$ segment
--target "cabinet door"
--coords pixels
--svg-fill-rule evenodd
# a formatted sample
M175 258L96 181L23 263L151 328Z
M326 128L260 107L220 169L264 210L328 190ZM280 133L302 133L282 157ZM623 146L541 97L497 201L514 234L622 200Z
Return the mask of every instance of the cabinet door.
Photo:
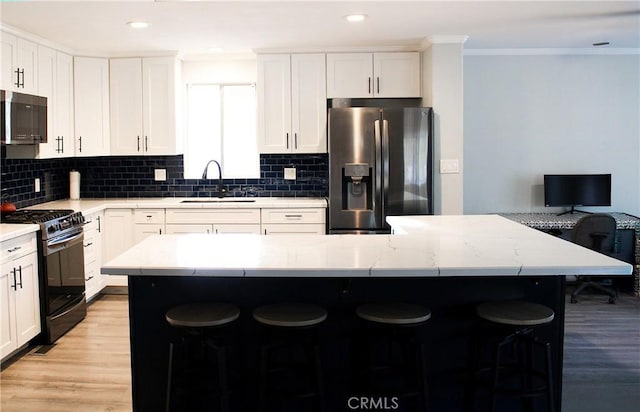
M374 53L374 72L375 76L374 89L374 94L378 97L384 98L405 97L421 97L420 68L420 55L416 52L407 52L405 53Z
M14 281L11 262L6 263L8 264L3 264L0 274L0 358L3 358L17 348L17 339L15 317L15 295L13 287Z
M38 95L47 98L47 143L39 143L38 158L51 158L58 157L59 138L55 134L54 99L56 76L56 51L50 48L42 46L38 46Z
M160 234L164 234L164 225L158 224L136 224L134 231L134 243L138 243L147 237L153 235Z
M213 233L216 234L260 234L260 224L252 224L218 224L213 226Z
M292 151L293 139L291 125L291 73L290 54L275 54L273 55L258 55L257 61L258 69L257 92L258 120L257 118L258 147L260 153L284 153Z
M108 59L99 58L74 57L74 83L76 155L81 156L97 156L109 154L109 92Z
M39 290L37 264L37 254L33 253L15 260L13 264L18 270L18 278L19 284L16 289L16 321L17 341L18 347L26 343L40 333L41 329L39 299Z
M143 58L142 63L142 77L143 125L144 135L142 141L142 152L146 154L159 155L176 155L179 151L177 143L179 141L176 117L179 101L179 67L176 59L161 57L157 58Z
M292 147L294 152L303 153L321 153L327 151L326 127L326 67L324 54L300 54L291 56L291 111L293 138Z
M58 51L56 53L56 79L54 85L54 93L53 97L54 135L48 138L56 137L60 138L59 145L56 145L58 155L66 157L74 156L75 152L74 125L74 82L73 59L71 55Z
M33 42L25 40L21 38L17 38L17 64L20 70L20 86L15 90L29 94L38 94L38 79L37 75L38 59L38 45Z
M327 98L356 98L373 97L373 57L371 53L338 53L334 54L327 54Z
M213 234L213 226L210 224L166 224L166 234L191 234L196 233L209 234Z
M299 234L324 235L326 231L325 224L263 224L263 233L266 235L276 235Z
M133 244L133 209L109 209L105 211L105 216L103 238L103 252L104 262L109 261L130 248Z
M0 47L1 51L0 66L0 88L9 91L18 90L16 85L17 81L17 76L16 72L17 68L17 38L10 34L4 32L0 32Z
M128 58L124 59L110 59L110 112L111 154L130 155L142 153L143 133L142 110L143 106L142 97L142 61L138 58Z

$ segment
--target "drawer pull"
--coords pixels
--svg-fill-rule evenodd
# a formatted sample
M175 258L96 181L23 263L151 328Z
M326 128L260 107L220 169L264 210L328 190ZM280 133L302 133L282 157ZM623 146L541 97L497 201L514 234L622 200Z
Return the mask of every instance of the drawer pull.
M304 217L300 214L287 214L286 213L285 218L301 218Z
M22 246L16 246L16 247L6 250L10 253L14 252L22 248Z
M84 246L85 248L90 246L94 244L91 242L89 243L88 243L85 245Z

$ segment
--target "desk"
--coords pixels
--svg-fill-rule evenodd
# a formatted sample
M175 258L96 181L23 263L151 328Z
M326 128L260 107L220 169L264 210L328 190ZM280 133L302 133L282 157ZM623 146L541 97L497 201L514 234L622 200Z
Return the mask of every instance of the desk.
M618 232L616 240L616 244L614 257L624 261L630 263L634 266L633 275L633 288L634 296L640 297L640 218L635 216L623 213L613 212L609 213L616 220ZM567 240L571 240L571 231L578 220L587 215L582 213L566 214L560 216L550 213L508 213L499 215L533 228L555 234Z

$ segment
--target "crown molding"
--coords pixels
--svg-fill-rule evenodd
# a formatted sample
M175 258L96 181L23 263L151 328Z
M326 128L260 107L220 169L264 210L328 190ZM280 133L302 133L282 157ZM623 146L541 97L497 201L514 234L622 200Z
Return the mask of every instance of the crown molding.
M469 35L434 35L426 38L420 43L421 50L425 50L431 46L437 44L458 44L462 45L469 39Z
M526 55L640 55L640 48L510 48L506 49L465 49L463 53L466 56L493 56Z

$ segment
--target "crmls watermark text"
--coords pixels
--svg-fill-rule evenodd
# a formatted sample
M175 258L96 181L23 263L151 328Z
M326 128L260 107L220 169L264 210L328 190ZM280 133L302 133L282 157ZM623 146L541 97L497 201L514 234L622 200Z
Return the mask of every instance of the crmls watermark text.
M357 397L353 396L348 398L347 402L349 410L369 410L367 411L376 410L396 410L399 408L398 397L369 397L363 396Z

